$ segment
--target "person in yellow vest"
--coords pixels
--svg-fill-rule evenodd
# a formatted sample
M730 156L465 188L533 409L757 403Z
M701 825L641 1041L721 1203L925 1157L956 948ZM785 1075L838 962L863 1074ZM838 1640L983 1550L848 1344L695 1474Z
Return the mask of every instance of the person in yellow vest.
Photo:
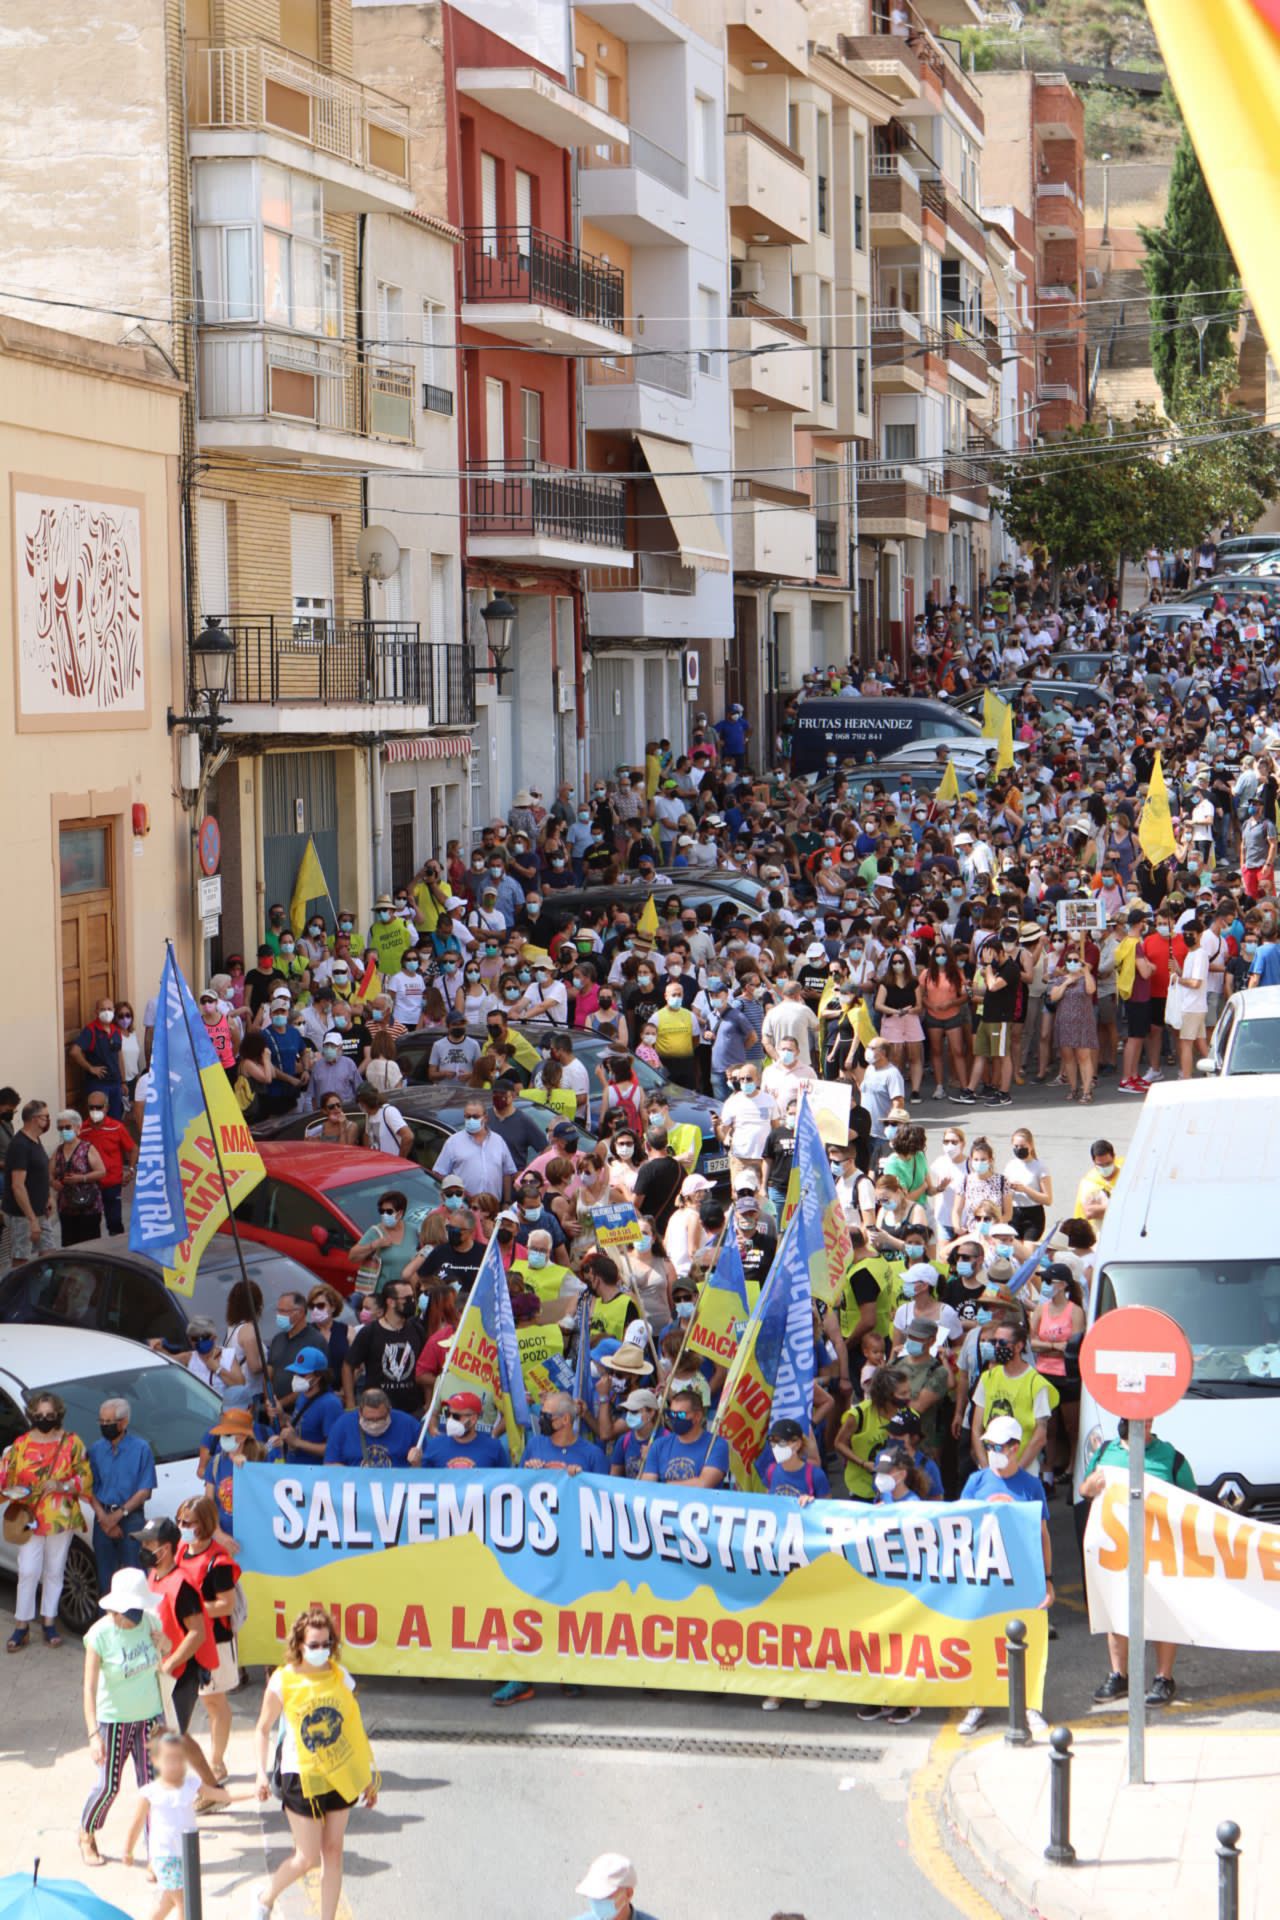
M586 1255L579 1266L579 1274L593 1296L590 1329L591 1344L608 1337L621 1342L629 1325L641 1315L635 1296L623 1291L619 1268L609 1255L597 1250Z
M294 1841L294 1850L255 1896L255 1920L266 1920L282 1892L314 1868L320 1868L320 1920L335 1920L342 1889L342 1852L349 1815L357 1800L370 1809L377 1803L379 1782L350 1674L339 1664L340 1638L336 1624L324 1607L313 1604L297 1616L289 1633L288 1658L268 1682L256 1729L258 1800L268 1801L274 1786L282 1801ZM273 1765L268 1760L272 1731L283 1717Z
M1060 1397L1057 1387L1027 1359L1028 1331L1020 1315L1012 1313L993 1324L994 1360L979 1376L972 1393L972 1449L980 1470L988 1466L983 1435L997 1414L1010 1415L1017 1420L1023 1437L1014 1468L1041 1476L1051 1488L1054 1476L1041 1470L1040 1459L1046 1445L1049 1421Z
M684 989L677 980L666 985L663 1007L658 1010L656 1018L656 1050L664 1070L675 1084L692 1090L694 1084L695 1048L702 1038L702 1030L697 1015L684 1005Z
M420 928L429 934L435 930L441 911L446 908L451 892L438 861L431 859L426 861L412 887L412 892Z
M380 972L389 977L399 971L404 954L415 945L417 937L415 929L396 912L394 903L389 895L381 894L376 898L372 923L368 931L367 947L375 952Z
M535 1228L529 1233L527 1243L521 1255L513 1260L509 1269L509 1283L513 1291L518 1286L535 1292L543 1302L556 1300L576 1287L574 1277L569 1267L555 1263L552 1257L552 1235L545 1228ZM499 1215L500 1221L506 1216Z
M543 1299L534 1291L522 1289L509 1283L509 1291L526 1394L531 1405L563 1387L558 1365L564 1358L564 1334L559 1326L538 1324Z

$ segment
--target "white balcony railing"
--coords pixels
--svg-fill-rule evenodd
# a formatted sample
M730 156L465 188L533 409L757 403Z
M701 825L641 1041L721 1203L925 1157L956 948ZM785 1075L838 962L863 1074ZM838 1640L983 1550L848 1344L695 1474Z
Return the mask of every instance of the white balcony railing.
M918 192L920 184L919 175L902 154L874 154L871 163L871 177L876 178L900 178Z
M1037 391L1042 400L1076 402L1079 395L1074 384L1067 382L1040 383Z
M1078 209L1081 203L1073 187L1067 182L1039 182L1037 186L1037 197L1045 199L1063 199Z
M271 129L299 139L335 158L406 184L408 179L408 108L399 101L267 42L226 45L193 42L190 46L189 119L193 129Z
M245 329L202 328L199 337L199 414L205 420L267 420L412 444L415 393L413 367L403 362L359 358L340 343L258 327Z
M872 333L898 331L917 341L921 339L921 324L917 315L901 307L874 308L871 315Z
M655 141L631 128L628 146L624 147L611 143L594 145L580 150L581 165L590 169L605 167L633 167L682 195L688 191L688 176L685 162Z

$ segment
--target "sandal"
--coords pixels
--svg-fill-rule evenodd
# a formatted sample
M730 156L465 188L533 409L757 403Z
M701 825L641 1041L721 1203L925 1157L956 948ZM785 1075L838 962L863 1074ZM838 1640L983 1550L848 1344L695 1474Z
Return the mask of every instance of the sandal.
M221 1786L225 1784L228 1778L228 1770L225 1764L210 1762L211 1770L218 1785Z
M64 1642L55 1625L42 1621L42 1633L45 1644L51 1648L62 1648Z
M29 1645L30 1629L29 1625L16 1626L6 1645L6 1651L11 1654L24 1650Z
M82 1829L78 1835L78 1842L81 1858L84 1864L91 1867L103 1867L106 1863L104 1856L99 1852L95 1835Z

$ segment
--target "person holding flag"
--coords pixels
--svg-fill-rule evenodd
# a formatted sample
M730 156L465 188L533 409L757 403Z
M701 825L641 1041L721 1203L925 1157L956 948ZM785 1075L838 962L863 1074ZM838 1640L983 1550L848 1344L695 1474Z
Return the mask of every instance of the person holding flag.
M809 1267L799 1212L782 1235L776 1257L745 1326L721 1394L714 1431L728 1442L732 1480L741 1490L760 1491L763 1483L757 1467L772 1420L794 1418L806 1432L811 1428L815 1363L814 1319Z
M428 1432L435 1432L436 1408L458 1393L487 1392L498 1409L513 1464L520 1464L531 1425L516 1328L499 1239L496 1233L491 1236L468 1299L460 1317L447 1362L438 1378L419 1441L422 1445Z

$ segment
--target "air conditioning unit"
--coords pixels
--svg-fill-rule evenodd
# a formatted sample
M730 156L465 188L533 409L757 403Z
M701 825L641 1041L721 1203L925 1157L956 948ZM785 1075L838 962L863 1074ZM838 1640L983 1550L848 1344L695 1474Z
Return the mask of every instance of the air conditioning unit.
M756 297L762 294L764 289L764 264L754 259L731 263L731 291L748 296Z

